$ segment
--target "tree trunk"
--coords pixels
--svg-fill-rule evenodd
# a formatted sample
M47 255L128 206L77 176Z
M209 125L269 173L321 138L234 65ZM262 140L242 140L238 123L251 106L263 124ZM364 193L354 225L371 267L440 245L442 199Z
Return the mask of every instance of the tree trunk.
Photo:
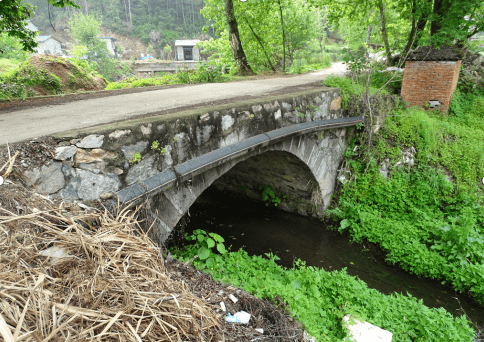
M391 67L392 59L391 52L390 50L387 33L386 28L386 22L384 8L384 0L381 0L379 3L380 16L382 37L384 44L386 53L387 61L387 65Z
M280 0L278 0L279 9L280 13L281 26L282 32L282 36L283 54L283 72L285 72L285 68L286 64L285 62L286 58L285 37L285 32L284 25L282 8Z
M184 7L183 3L184 1L182 0L181 2L182 14L183 20L183 24L185 32L186 32L186 22L185 18Z
M430 31L431 29L431 36L435 35L441 28L441 18L443 7L443 0L434 0L433 13L435 17L432 21Z
M250 21L245 20L252 33L258 42L262 49L270 66L271 69L275 72L276 70L271 61L261 41L259 37L255 32L249 22Z
M88 10L87 0L84 0L86 13L87 17L89 15Z
M369 25L367 31L366 44L368 45L370 42L371 35L372 29L372 25Z
M241 74L254 74L248 62L240 40L237 21L234 13L233 2L232 0L225 0L225 11L226 15L229 34L229 40L232 50L233 55L236 63L239 68Z
M132 22L131 7L131 0L128 0L128 7L129 13L130 27L132 30L133 25Z
M127 23L129 19L128 18L128 12L127 7L126 0L124 0L125 12L126 17L126 21Z

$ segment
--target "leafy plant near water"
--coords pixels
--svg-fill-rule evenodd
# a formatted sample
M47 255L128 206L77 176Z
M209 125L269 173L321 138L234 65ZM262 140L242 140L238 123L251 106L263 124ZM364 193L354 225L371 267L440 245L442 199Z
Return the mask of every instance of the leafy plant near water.
M272 187L271 185L266 185L268 186L260 186L258 190L262 190L262 199L266 204L266 206L268 206L272 203L273 205L277 207L281 202L281 200L278 195ZM282 199L289 197L286 195L282 197L284 198Z
M473 331L464 317L454 318L444 309L431 309L423 305L422 301L402 294L384 295L374 289L368 289L365 283L347 274L345 270L329 272L306 265L298 260L294 268L286 269L275 264L279 257L271 253L267 253L263 256L250 256L243 250L216 255L209 268L206 264L195 263L196 267L206 269L215 279L233 284L259 297L277 302L283 301L288 304L293 315L302 322L306 330L319 341L336 341L345 338L347 332L340 322L347 313L393 332L393 342L427 341L466 341L471 342L473 338ZM198 246L187 246L181 253L184 260L188 260L198 252ZM208 235L203 235L201 239L205 240Z
M174 255L177 255L188 260L198 254L198 258L194 261L194 265L202 269L207 267L207 269L222 261L221 256L227 252L223 242L225 241L220 235L213 233L208 233L202 229L197 229L190 235L185 237L187 241L193 241L194 244L187 246L182 250L173 250ZM220 254L216 254L212 249L215 247Z

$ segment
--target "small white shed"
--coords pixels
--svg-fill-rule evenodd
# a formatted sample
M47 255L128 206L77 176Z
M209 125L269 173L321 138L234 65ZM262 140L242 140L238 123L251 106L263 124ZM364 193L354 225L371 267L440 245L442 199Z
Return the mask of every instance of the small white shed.
M38 43L38 47L36 49L38 54L64 55L63 54L62 47L62 43L56 39L50 36L37 36L36 39Z
M191 40L175 40L175 60L180 61L198 61L200 58L200 52L199 48L195 46L200 40L195 39Z

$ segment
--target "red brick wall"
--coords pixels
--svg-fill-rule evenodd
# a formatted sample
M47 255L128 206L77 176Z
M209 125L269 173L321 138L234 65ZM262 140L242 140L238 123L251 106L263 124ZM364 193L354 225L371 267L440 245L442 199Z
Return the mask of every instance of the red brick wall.
M408 103L412 106L416 105L421 106L428 104L430 100L438 100L442 104L436 108L446 112L447 111L454 92L457 86L461 64L461 61L406 61L402 86L401 95L404 101Z

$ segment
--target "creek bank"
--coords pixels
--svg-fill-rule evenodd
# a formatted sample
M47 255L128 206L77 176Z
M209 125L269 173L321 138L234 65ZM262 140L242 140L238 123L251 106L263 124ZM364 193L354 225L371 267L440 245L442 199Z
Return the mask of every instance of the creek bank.
M175 244L182 245L185 232L190 235L193 230L201 229L219 234L224 237L226 246L232 246L233 251L242 248L251 255L262 255L269 252L277 253L280 259L277 264L292 268L295 258L299 258L311 265L329 271L347 269L348 274L355 276L364 281L368 286L388 295L395 292L404 294L409 293L414 297L422 299L426 306L434 308L443 307L455 317L467 314L474 323L484 328L484 308L466 295L457 293L447 286L443 286L439 281L424 279L410 274L395 266L388 265L385 261L385 254L377 245L366 242L362 244L351 243L349 234L329 229L322 221L283 212L272 207L266 207L263 203L229 193L218 192L215 188L209 188L190 209L190 216L185 216L184 223L178 226L173 236Z

